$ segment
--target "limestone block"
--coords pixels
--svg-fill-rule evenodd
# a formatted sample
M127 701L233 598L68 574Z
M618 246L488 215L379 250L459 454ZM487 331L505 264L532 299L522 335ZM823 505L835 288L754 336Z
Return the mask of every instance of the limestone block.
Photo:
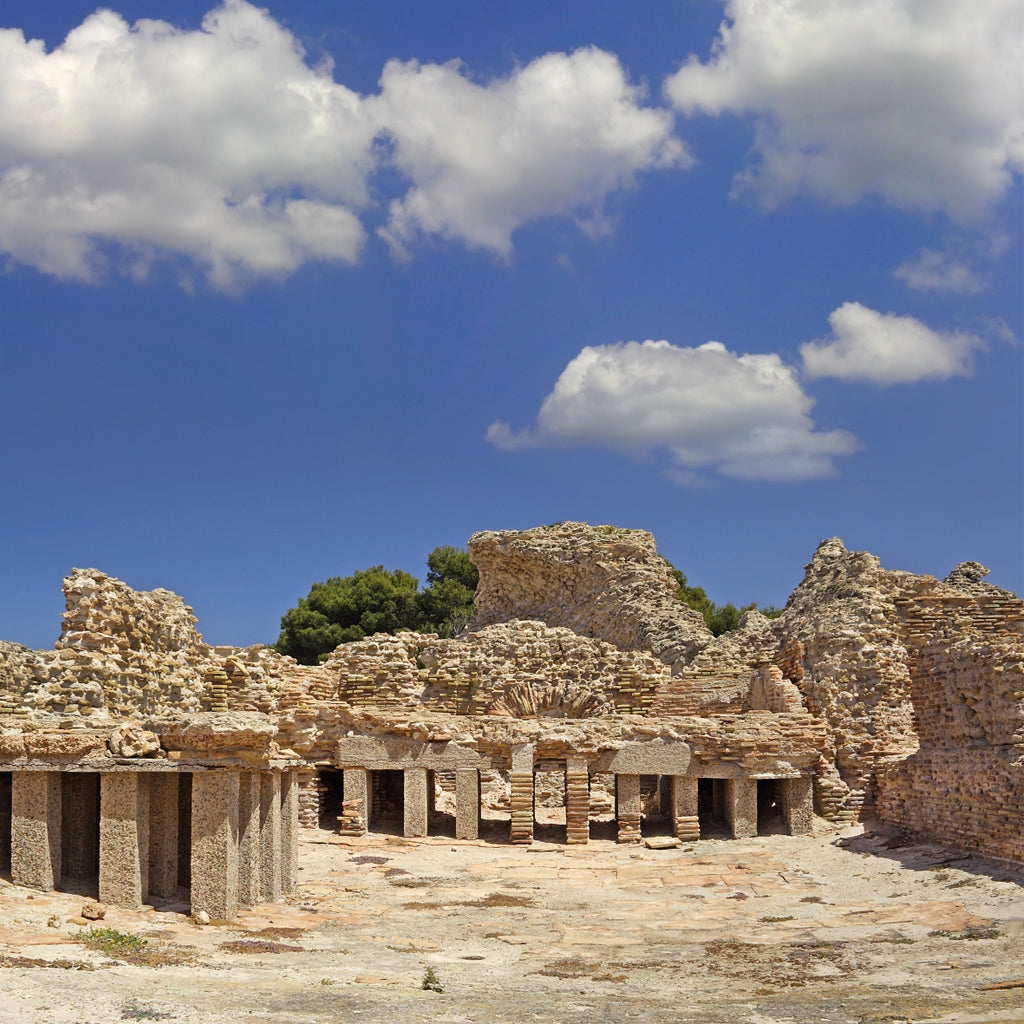
M106 772L101 777L100 811L99 900L109 905L134 909L146 902L149 889L149 840L150 828L149 805L149 775L137 772Z

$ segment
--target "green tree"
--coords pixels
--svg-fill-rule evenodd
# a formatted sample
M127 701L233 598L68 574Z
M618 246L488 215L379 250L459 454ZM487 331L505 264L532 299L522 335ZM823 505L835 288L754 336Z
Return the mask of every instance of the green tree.
M419 628L421 620L418 598L418 579L400 570L389 572L379 565L346 577L333 577L313 585L308 595L282 617L280 637L275 645L276 650L304 664L317 664L341 643L357 640L377 632L392 632Z
M722 606L718 606L708 598L703 588L690 586L685 573L668 563L678 585L677 597L690 607L701 613L707 626L716 637L738 628L740 618L746 612L757 608L756 601L739 608L730 602ZM782 614L781 610L770 605L761 611L767 618L776 618Z
M444 637L458 636L472 620L474 595L480 577L466 550L449 546L441 546L434 549L427 557L427 577L428 587L418 596L423 632L435 632Z

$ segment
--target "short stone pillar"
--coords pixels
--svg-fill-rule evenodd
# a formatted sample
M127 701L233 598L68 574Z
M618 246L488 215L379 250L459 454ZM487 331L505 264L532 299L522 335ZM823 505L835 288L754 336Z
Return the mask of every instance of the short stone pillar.
M203 911L213 920L232 920L238 913L238 835L239 773L234 771L195 771L192 783L191 905L193 915Z
M145 902L149 888L149 779L147 774L133 772L106 772L101 776L100 806L99 901L134 910Z
M616 800L617 842L622 843L638 843L642 839L641 824L640 776L631 774L616 774Z
M700 839L700 831L698 813L698 778L690 776L671 776L671 809L674 835L684 841L695 841Z
M100 774L93 772L62 772L61 870L64 879L90 879L96 877L99 871L98 850Z
M61 878L61 842L62 794L61 773L50 771L13 771L12 776L11 868L12 882L45 891L53 890Z
M511 752L511 770L510 774L511 806L510 839L513 844L528 845L533 842L535 813L534 808L534 746L530 744L513 745Z
M455 829L456 840L475 840L479 838L480 815L480 795L481 791L479 770L475 768L457 768L455 772L456 798Z
M250 908L262 902L261 867L261 773L257 771L241 772L239 782L239 903Z
M753 779L726 779L725 790L726 816L732 838L742 838L757 837L757 781Z
M781 801L784 822L790 835L805 835L813 833L813 780L810 776L780 780Z
M178 885L179 851L179 775L175 772L152 772L149 777L149 897L170 900L175 897Z
M339 831L342 835L361 836L366 834L369 823L371 807L371 787L369 770L364 768L344 768L343 773L343 794L342 813L339 817Z
M424 768L405 768L404 773L403 812L403 835L407 837L425 837L428 832L428 770Z
M589 843L590 817L590 793L588 764L585 758L568 758L566 762L565 787L566 811L566 842L571 845L583 845Z
M295 771L284 771L281 777L281 888L283 893L292 893L297 888L298 860L299 800L299 773Z
M276 903L281 896L281 777L278 772L262 770L259 774L260 784L260 836L259 840L260 856L260 900L264 903Z

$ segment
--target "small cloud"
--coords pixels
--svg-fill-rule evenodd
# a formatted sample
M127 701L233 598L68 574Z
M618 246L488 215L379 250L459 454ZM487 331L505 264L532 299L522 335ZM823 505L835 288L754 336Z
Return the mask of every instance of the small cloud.
M805 371L811 377L833 377L852 380L864 380L885 386L895 384L970 375L972 352L985 346L981 338L973 334L935 331L913 317L879 313L856 302L846 302L829 316L831 335L805 344L800 347Z
M835 472L833 457L852 453L858 446L855 437L843 431L817 431L809 414L814 402L801 388L796 372L776 355L737 355L715 341L693 348L675 346L664 340L586 347L566 367L543 403L533 427L517 432L500 420L489 427L486 440L507 451L532 447L601 446L638 455L666 448L674 462L668 473L681 484L700 481L702 468L740 479L795 480L827 476Z
M943 291L964 294L971 294L981 291L984 285L969 263L940 250L922 249L903 262L893 271L893 275L911 288L921 291Z

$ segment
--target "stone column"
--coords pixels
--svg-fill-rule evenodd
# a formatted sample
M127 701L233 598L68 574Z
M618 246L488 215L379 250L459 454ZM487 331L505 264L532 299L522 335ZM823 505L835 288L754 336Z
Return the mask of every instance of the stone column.
M363 768L344 768L343 773L343 794L342 813L339 819L339 831L342 835L361 836L366 834L370 816L370 782L368 769Z
M101 776L100 808L99 897L101 902L134 910L145 902L149 888L149 775L137 772L105 772Z
M176 896L178 884L179 828L179 775L175 772L153 772L149 778L149 897L170 900Z
M725 789L726 815L732 838L740 838L757 837L757 780L743 778L726 780Z
M62 840L61 866L63 879L92 879L99 871L98 853L100 774L92 772L62 772L61 776L62 790L61 836Z
M780 780L780 787L783 817L789 835L805 835L813 833L813 780L809 776Z
M281 777L281 888L283 893L293 893L297 886L298 854L298 805L299 773L295 771L284 771Z
M616 774L616 816L618 828L617 839L619 843L641 842L641 817L640 776L631 774Z
M261 774L258 770L240 773L239 786L239 901L242 906L251 907L262 903L261 868Z
M587 844L589 840L590 800L588 763L585 758L568 758L566 762L565 784L566 804L566 838L568 844L579 845Z
M264 903L276 903L281 897L281 798L280 773L272 771L263 771L259 773L260 783L260 901Z
M426 768L405 768L404 773L403 813L403 835L407 837L422 837L427 835L428 827L428 773Z
M193 774L192 791L191 905L193 914L203 911L213 920L232 920L238 913L238 836L239 772L215 771L198 771Z
M534 749L533 744L520 744L512 747L510 780L511 796L511 814L510 833L511 843L519 845L528 845L533 842L534 830L534 771L533 767Z
M13 771L12 776L11 870L12 882L36 889L46 891L54 889L61 879L61 811L62 788L60 772Z
M480 813L480 778L478 768L458 768L455 773L456 783L456 814L455 829L456 839L475 840L479 838Z
M698 812L698 781L696 777L688 776L671 776L671 806L674 835L684 841L699 841L700 835Z

